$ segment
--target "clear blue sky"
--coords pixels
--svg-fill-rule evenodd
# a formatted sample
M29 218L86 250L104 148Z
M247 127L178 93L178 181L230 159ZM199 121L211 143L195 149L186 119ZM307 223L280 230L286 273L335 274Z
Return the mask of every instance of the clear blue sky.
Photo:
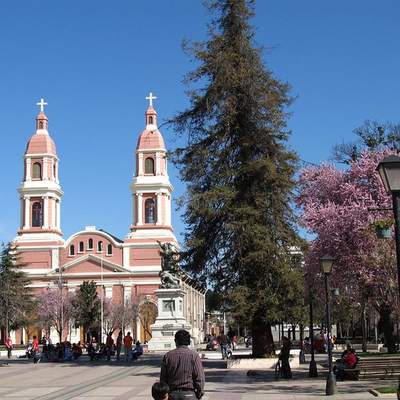
M19 204L16 190L20 182L23 168L22 159L26 143L33 131L38 99L43 96L49 103L46 112L49 118L50 132L56 142L60 159L60 179L65 194L62 203L62 227L66 237L87 225L95 225L122 237L127 233L131 220L131 199L129 187L134 165L134 152L138 134L144 127L145 96L152 90L158 97L155 103L161 121L187 106L182 77L194 66L180 48L182 38L198 40L205 37L208 15L199 0L122 0L113 2L102 0L27 0L0 2L0 149L0 241L8 241L14 237L19 224ZM329 158L333 144L353 139L352 130L366 119L399 122L400 86L400 3L396 0L340 0L328 2L317 0L258 0L255 20L257 44L269 49L264 55L265 64L273 70L276 76L292 84L292 95L297 97L289 124L293 132L289 143L305 161L318 162ZM170 171L176 198L184 189L172 167ZM177 144L173 132L162 129L170 150ZM178 235L184 230L178 212L173 211L173 221Z

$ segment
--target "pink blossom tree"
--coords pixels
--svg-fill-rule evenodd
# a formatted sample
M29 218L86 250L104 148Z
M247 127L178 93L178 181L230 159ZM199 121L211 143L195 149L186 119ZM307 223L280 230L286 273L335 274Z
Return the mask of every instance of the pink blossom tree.
M59 336L59 341L62 342L64 338L64 331L66 327L68 327L71 321L72 311L72 305L73 295L66 290L54 289L49 288L38 296L38 317L40 322L44 324L48 329L53 328L56 330Z
M115 330L119 329L124 330L126 326L131 324L134 319L136 319L138 312L138 305L133 302L128 300L124 302L115 303L110 299L104 299L104 312L103 329L106 334L113 334Z
M302 171L299 181L299 193L296 201L301 211L300 219L302 224L314 238L311 242L305 258L308 280L319 279L319 258L328 253L335 257L334 272L332 276L333 284L340 289L352 304L359 302L363 308L368 301L376 308L380 315L387 346L393 351L394 344L392 331L393 327L390 317L397 302L397 291L394 246L394 240L383 242L378 240L372 225L378 220L392 218L391 197L386 193L376 170L378 163L386 156L388 152L372 152L364 151L356 161L351 162L347 170L340 170L329 164L308 168Z

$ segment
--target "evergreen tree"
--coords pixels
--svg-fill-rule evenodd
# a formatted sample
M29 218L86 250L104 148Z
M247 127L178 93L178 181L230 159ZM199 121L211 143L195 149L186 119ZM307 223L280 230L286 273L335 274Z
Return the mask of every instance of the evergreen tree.
M73 300L73 317L75 321L75 325L78 327L83 327L85 334L90 333L89 330L94 327L99 327L100 313L101 303L96 291L96 283L93 281L84 281L80 286Z
M262 63L259 50L253 46L254 31L249 22L254 12L254 2L250 0L214 0L207 4L215 18L211 23L208 42L194 44L189 50L200 65L186 77L191 87L189 108L176 116L172 121L178 132L188 134L188 145L174 151L174 160L180 169L182 178L187 184L186 207L184 216L187 228L185 235L186 247L182 254L184 263L203 283L207 281L216 291L228 294L238 286L244 289L235 291L235 296L242 296L241 303L248 303L251 314L254 356L263 356L274 352L271 325L282 318L281 308L286 296L297 289L299 280L294 279L290 261L290 250L299 240L294 227L294 217L291 206L297 158L286 146L289 133L287 129L287 106L292 102L288 94L288 85L279 81ZM300 287L299 298L303 294Z
M18 259L13 251L12 246L2 246L0 264L0 327L8 335L10 331L16 329L25 325L27 321L32 319L34 308L34 301L29 286L30 281L24 272L18 270L19 264Z

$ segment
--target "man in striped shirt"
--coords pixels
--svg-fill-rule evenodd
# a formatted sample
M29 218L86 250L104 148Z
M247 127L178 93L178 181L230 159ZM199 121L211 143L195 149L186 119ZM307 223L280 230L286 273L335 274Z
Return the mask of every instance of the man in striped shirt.
M176 332L175 339L176 349L170 351L164 355L161 366L160 381L165 383L170 387L172 400L183 400L199 399L203 396L205 379L204 372L200 358L197 352L188 348L190 341L190 333L183 329Z

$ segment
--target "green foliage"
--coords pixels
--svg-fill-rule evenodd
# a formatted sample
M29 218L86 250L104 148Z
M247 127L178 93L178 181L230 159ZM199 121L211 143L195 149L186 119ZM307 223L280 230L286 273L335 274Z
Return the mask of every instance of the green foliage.
M364 124L353 130L354 134L358 137L357 141L350 143L344 143L333 146L333 155L335 160L342 163L349 164L359 158L363 150L376 151L381 151L387 149L396 151L400 150L400 124L386 123L379 123L376 121L372 121L366 120Z
M80 286L73 301L73 315L76 327L83 326L86 332L91 327L99 325L101 303L96 291L96 283L93 281L84 281Z
M35 306L32 294L29 287L30 281L24 272L18 269L22 266L18 263L18 259L10 245L2 247L0 263L0 328L9 331L26 325L32 318Z
M237 304L249 304L247 317L257 314L258 320L271 322L282 318L282 304L289 298L295 302L296 295L290 296L296 278L291 263L291 247L300 243L294 227L295 221L291 206L294 183L293 176L297 166L297 156L285 147L289 132L286 125L287 107L291 101L288 95L288 85L279 81L264 67L260 57L260 50L253 46L254 32L248 21L253 14L253 1L239 0L220 0L210 2L209 6L215 17L208 42L195 44L189 51L199 63L198 68L187 75L187 82L194 87L189 93L191 106L172 120L178 132L188 134L187 147L176 149L174 159L188 188L185 200L186 246L182 254L183 264L203 282L208 282L219 292L231 295Z

